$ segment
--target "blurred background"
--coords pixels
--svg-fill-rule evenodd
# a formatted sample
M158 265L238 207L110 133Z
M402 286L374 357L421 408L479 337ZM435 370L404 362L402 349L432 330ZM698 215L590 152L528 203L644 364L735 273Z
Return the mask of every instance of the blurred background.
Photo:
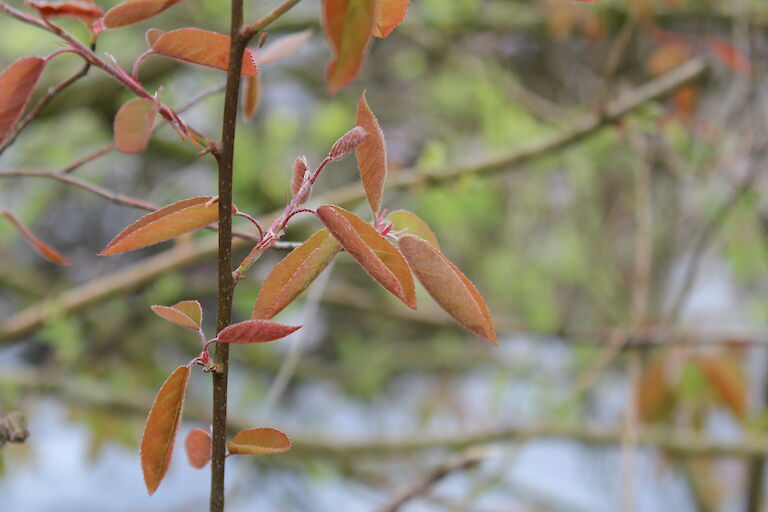
M409 208L433 226L445 254L473 280L489 304L501 341L497 348L459 327L419 289L419 310L413 313L384 292L345 254L277 321L305 325L297 336L275 343L232 350L230 410L233 427L271 426L289 433L295 448L283 456L228 459L228 511L755 511L768 510L764 461L768 453L768 201L766 197L768 6L763 0L600 0L594 4L561 0L413 0L407 19L387 40L375 40L359 79L332 98L325 93L324 73L329 51L318 22L321 2L306 0L270 28L268 41L307 29L313 33L300 52L261 68L260 104L254 120L237 128L235 203L254 216L271 214L287 201L293 159L303 154L316 166L336 139L353 125L357 100L364 89L387 138L391 185L384 198L387 209ZM209 471L189 467L179 438L168 476L153 498L146 497L136 449L152 398L170 370L195 356L198 338L154 316L148 306L195 298L203 304L206 332L215 331L216 267L209 231L113 258L95 256L117 232L144 213L58 180L2 176L5 170L58 170L111 143L113 115L132 94L97 69L56 98L0 158L0 202L73 262L64 268L43 262L8 223L0 223L0 415L21 410L29 420L29 440L0 448L0 493L4 511L207 511ZM192 196L216 194L214 162L163 126L140 156L107 151L70 175L108 190L162 205ZM219 137L222 94L197 95L220 86L225 73L150 56L141 68L141 81L173 107L191 104L183 118L211 138ZM144 30L195 26L227 33L229 8L220 0L189 0L143 24L103 33L96 50L111 53L126 69L145 48ZM58 46L45 32L0 16L0 68L22 55L52 53ZM192 377L182 431L209 427L210 377L196 371ZM248 319L261 281L286 251L272 250L237 287L234 320ZM309 205L338 198L359 178L350 157L323 173ZM80 68L77 56L61 56L47 68L37 89L43 92ZM301 241L319 228L319 222L299 216L283 240ZM246 19L255 20L275 2L247 1ZM362 215L370 214L359 199L342 203ZM63 20L61 25L86 38L84 25Z

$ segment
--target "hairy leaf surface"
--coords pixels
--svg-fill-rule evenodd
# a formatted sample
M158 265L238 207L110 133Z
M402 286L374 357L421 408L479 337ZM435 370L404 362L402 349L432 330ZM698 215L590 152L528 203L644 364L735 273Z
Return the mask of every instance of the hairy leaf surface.
M492 321L485 302L471 281L433 245L424 239L411 235L404 235L399 240L399 245L417 278L437 303L460 324L480 336L498 345L498 343Z
M356 215L337 206L322 206L317 209L318 216L332 234L341 245L373 279L411 308L416 309L415 287L412 275L407 263L398 249L388 241L374 228Z
M340 250L340 246L330 234L326 228L309 237L305 242L295 249L273 268L263 283L253 309L252 319L269 319L273 317L297 298L320 274L330 263Z
M255 429L244 430L235 435L233 439L227 444L227 449L230 454L237 455L260 455L281 453L287 451L291 448L291 442L287 435L278 430L270 428L259 428Z
M202 228L218 220L218 204L211 196L192 198L177 202L142 217L127 227L110 242L100 254L101 256L117 254L145 247L165 241L187 232Z
M260 320L250 320L234 324L225 328L219 333L217 338L219 342L228 343L257 343L268 342L283 338L288 335L299 329L302 326L290 326L266 320L258 319Z
M189 375L189 367L181 366L174 371L163 384L154 401L145 425L140 447L141 464L146 486L150 495L154 493L165 475L169 466L173 450L176 434L181 420L185 396Z
M406 15L409 4L409 0L378 0L375 23L373 33L374 37L385 38L402 22Z
M163 33L152 42L152 48L156 53L185 62L227 71L228 66L230 47L230 36L195 28L183 28ZM250 76L258 73L251 50L246 49L242 60L241 75Z
M355 150L358 167L367 199L375 214L380 210L387 169L386 147L383 133L375 116L371 110L363 93L360 98L356 116L356 124L363 128L368 135L367 139L360 144Z
M202 320L202 309L198 301L192 300L180 302L170 307L155 305L151 306L152 311L159 316L164 319L182 327L195 331L199 330Z

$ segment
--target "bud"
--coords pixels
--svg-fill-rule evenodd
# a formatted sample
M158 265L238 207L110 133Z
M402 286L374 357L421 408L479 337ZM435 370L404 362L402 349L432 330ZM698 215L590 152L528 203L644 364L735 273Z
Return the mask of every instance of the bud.
M291 191L294 196L298 193L304 181L305 176L309 169L309 165L305 156L301 156L296 159L293 168L293 173L291 185ZM309 194L307 194L299 200L299 204L303 204L309 198Z
M368 133L361 126L355 126L336 141L330 151L328 156L332 161L342 159L368 138Z

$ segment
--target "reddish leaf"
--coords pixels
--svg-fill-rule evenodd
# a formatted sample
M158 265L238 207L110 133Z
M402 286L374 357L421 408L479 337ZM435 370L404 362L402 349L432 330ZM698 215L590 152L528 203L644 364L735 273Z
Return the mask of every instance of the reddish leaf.
M134 98L125 103L118 112L114 121L114 139L116 148L125 153L133 154L142 152L147 146L152 131L154 120L159 110L158 104L154 101L142 98Z
M675 401L675 395L668 380L667 371L667 359L663 357L658 357L645 368L640 380L636 395L636 402L640 418L648 422L654 422L666 419L671 411Z
M698 356L699 366L709 382L720 401L726 405L734 415L740 419L745 419L747 414L747 402L748 382L741 368L731 358Z
M211 460L211 436L207 431L198 428L190 431L185 440L185 448L189 464L198 469L202 468Z
M712 54L727 66L734 71L743 74L750 74L752 66L748 58L731 44L719 37L710 37L707 41L707 46Z
M9 211L4 209L0 209L0 213L8 219L12 224L33 247L45 258L55 263L62 264L69 264L69 260L54 249L50 247L38 238L28 229L21 222L18 218Z
M416 276L435 301L460 324L480 336L498 345L492 321L485 302L475 287L463 273L456 267L432 244L418 237L406 234L399 239L399 245Z
M165 241L187 232L202 228L218 220L218 203L210 196L192 198L177 202L142 217L126 228L111 241L99 255L105 256L134 250Z
M254 59L257 66L262 66L265 64L280 60L298 51L306 42L310 38L311 34L310 29L305 31L288 35L279 39L273 43L262 49L253 50Z
M108 28L118 28L134 24L150 18L166 10L180 2L182 0L128 0L114 7L108 11L104 19L105 26Z
M327 230L323 229L313 235L290 253L272 269L266 278L261 288L255 304L252 315L252 319L270 319L292 302L310 285L329 264L340 251L340 246Z
M376 0L323 0L323 17L325 33L332 49L332 54L326 73L327 87L330 94L334 94L357 77L366 52L374 25L376 10Z
M291 191L294 196L297 194L303 185L305 176L309 168L308 162L305 156L301 156L295 160L292 173ZM305 203L309 198L311 189L304 194L304 196L299 200L299 204Z
M79 19L89 25L103 16L103 9L90 2L79 0L71 0L59 2L55 1L27 0L27 4L37 9L41 17L45 18L68 17L74 17Z
M260 428L254 429L244 430L235 435L233 439L227 444L227 449L230 454L237 455L258 455L282 453L288 451L291 447L291 442L287 435L278 430L270 428Z
M300 326L289 326L266 320L250 320L234 324L222 330L219 334L217 338L219 342L228 343L259 343L268 342L283 338L292 333L300 328Z
M435 235L429 226L423 220L413 213L405 210L397 210L388 214L386 218L392 223L393 227L392 232L404 232L396 236L408 234L417 236L431 243L437 248L439 248L439 244Z
M195 28L184 28L163 33L152 42L152 49L157 53L181 61L224 70L228 69L230 46L230 36ZM241 73L247 76L255 75L258 71L254 62L253 54L246 48L243 58Z
M4 142L21 116L32 95L35 87L46 64L46 60L31 56L20 58L9 65L0 75L0 143Z
M409 267L399 250L384 238L379 232L356 215L337 206L322 206L317 209L317 215L341 245L372 278L411 308L416 309L415 285Z
M243 96L243 116L245 121L252 119L255 114L258 107L260 94L260 80L259 75L252 75L246 77L244 86L245 90Z
M182 327L195 331L199 330L202 320L202 309L198 301L191 300L180 302L170 307L155 305L151 306L152 311L162 318Z
M378 0L375 23L373 31L373 36L381 38L385 38L402 22L406 15L409 3L409 0Z
M185 395L189 376L189 367L181 366L174 371L163 384L154 401L146 422L140 446L140 452L141 464L147 489L150 495L154 493L165 475L169 466L178 427L181 421Z
M328 158L333 161L342 159L350 153L368 138L368 133L361 126L355 126L347 132L334 143L329 151Z
M380 210L387 168L386 149L383 133L374 114L369 107L364 93L359 101L356 117L356 124L365 129L369 136L356 150L356 157L361 178L368 201L375 214Z

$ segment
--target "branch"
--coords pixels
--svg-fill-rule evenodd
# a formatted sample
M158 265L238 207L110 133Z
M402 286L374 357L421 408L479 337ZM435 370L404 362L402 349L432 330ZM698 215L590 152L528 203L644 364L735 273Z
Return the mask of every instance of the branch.
M680 86L702 75L707 66L702 59L693 59L674 70L626 94L619 99L608 104L604 115L589 114L574 127L534 143L527 147L476 163L455 167L437 176L423 175L415 168L403 171L389 183L388 189L405 188L422 185L431 185L451 181L466 175L485 175L512 168L533 159L548 156L553 152L573 144L644 105L672 92ZM165 272L182 267L215 255L217 244L207 241L182 252L172 249L135 264L115 274L103 277L59 295L41 304L33 306L6 320L0 327L0 341L25 334L39 326L45 319L50 308L54 306L61 312L69 312L98 301L109 295L140 285ZM344 204L352 203L365 197L361 186L357 184L338 189L320 199L323 203ZM241 249L246 246L243 240L237 240L233 242L233 250ZM281 214L281 210L265 217L264 224ZM297 225L305 219L297 219Z
M285 0L282 4L253 24L243 27L241 32L245 37L249 39L256 35L260 31L276 20L298 3L301 0Z

